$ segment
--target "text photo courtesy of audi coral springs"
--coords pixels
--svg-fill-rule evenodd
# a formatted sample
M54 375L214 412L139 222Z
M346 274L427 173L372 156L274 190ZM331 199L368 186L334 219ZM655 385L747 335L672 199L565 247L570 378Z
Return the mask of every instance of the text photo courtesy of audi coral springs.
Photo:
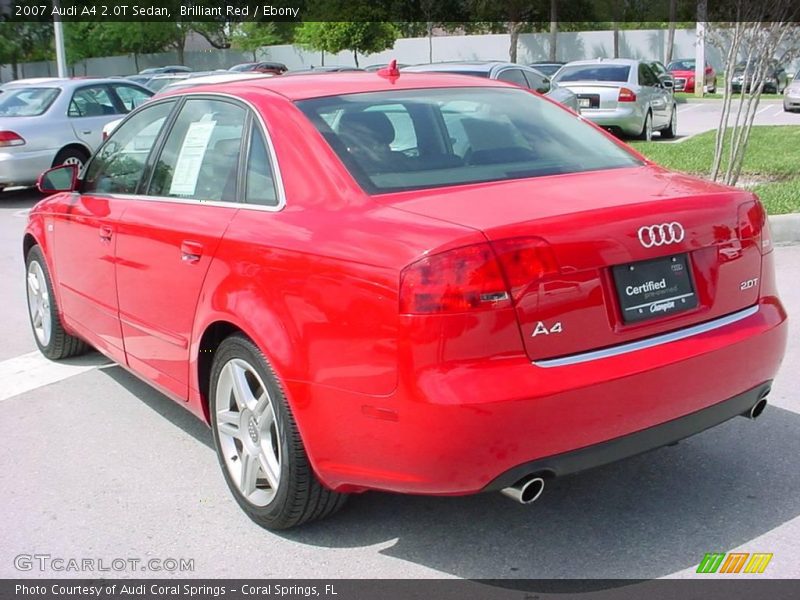
M548 482L677 441L740 415L760 415L786 348L787 316L776 291L773 248L764 208L755 194L665 170L561 104L508 83L463 75L405 72L391 65L376 72L298 74L183 88L143 103L119 124L82 170L68 164L44 173L38 187L48 195L30 211L23 239L30 320L37 345L45 356L59 361L94 348L186 407L211 428L223 478L241 509L261 527L286 529L336 513L350 495L375 490L412 494L461 495L498 491L525 505L541 498Z

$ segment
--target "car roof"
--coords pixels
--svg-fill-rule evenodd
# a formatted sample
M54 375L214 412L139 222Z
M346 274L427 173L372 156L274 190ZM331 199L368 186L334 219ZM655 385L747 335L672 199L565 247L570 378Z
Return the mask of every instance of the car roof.
M633 66L643 62L645 62L637 59L613 58L598 58L594 59L589 59L569 62L564 66L594 65L602 64L615 65Z
M89 85L95 85L124 82L127 85L140 85L135 82L121 78L48 78L44 78L40 81L27 81L18 83L10 82L7 89L14 87L57 87L66 90L68 90Z
M252 78L221 84L198 86L197 91L225 93L234 95L260 91L267 91L279 94L293 101L330 96L398 90L425 89L448 87L454 88L483 87L519 88L515 85L465 75L434 73L409 73L402 71L398 78L388 78L373 72L348 72L330 73L323 77L313 74L301 74L291 77L283 76L262 78ZM192 87L176 91L176 94L192 93L196 88Z

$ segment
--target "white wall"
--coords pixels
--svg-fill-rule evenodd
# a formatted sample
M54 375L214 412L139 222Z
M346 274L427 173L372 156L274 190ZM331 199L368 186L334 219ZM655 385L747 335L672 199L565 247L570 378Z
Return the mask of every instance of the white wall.
M464 60L508 60L510 42L507 34L466 36L438 36L431 38L409 38L397 40L393 49L368 56L359 56L359 66L387 62L394 58L403 63L412 64L430 62ZM558 34L557 59L564 61L613 55L613 33L609 31L563 32ZM666 47L667 30L620 30L620 57L664 60ZM199 52L185 52L186 65L196 70L213 70L252 60L252 54L228 50L210 50ZM258 53L258 58L283 62L291 69L322 65L322 53L306 51L294 45L263 47ZM75 75L88 75L101 76L134 74L137 70L132 56L89 59L75 66ZM521 34L518 46L518 62L525 63L549 59L549 33ZM694 57L694 29L676 31L673 58ZM20 77L54 76L56 72L55 63L20 64ZM138 69L177 63L175 52L140 56ZM325 55L324 64L354 65L352 53L344 52L336 55ZM718 70L722 67L723 58L715 47L706 44L708 61ZM11 69L6 65L0 69L0 82L11 79ZM800 68L799 60L786 68L791 74Z

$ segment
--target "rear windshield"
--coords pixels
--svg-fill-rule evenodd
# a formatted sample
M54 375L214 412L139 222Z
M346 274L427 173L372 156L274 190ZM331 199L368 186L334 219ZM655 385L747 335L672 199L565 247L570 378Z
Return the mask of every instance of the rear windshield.
M609 65L594 64L590 65L584 65L564 66L558 73L555 78L556 81L595 81L618 82L624 82L628 81L630 71L630 67L625 65Z
M38 116L44 114L49 108L60 92L60 88L38 88L27 87L23 88L6 90L0 97L0 117L13 117Z
M667 68L671 71L678 70L694 70L696 64L694 60L680 60L678 61L674 61L669 64Z
M527 178L548 175L634 166L642 163L603 134L580 120L576 115L521 89L470 88L448 88L356 94L299 101L298 106L322 134L355 178L368 193L380 193L482 182Z

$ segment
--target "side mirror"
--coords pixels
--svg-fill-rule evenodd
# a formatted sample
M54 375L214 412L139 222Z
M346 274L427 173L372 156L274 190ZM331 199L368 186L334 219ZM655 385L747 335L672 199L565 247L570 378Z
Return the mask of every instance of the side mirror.
M77 190L78 174L78 169L77 165L71 164L66 164L51 169L41 174L37 181L37 189L44 194L52 194L62 192L69 192Z
M553 87L553 85L550 78L544 78L540 87L537 91L543 94L544 94L550 91Z

